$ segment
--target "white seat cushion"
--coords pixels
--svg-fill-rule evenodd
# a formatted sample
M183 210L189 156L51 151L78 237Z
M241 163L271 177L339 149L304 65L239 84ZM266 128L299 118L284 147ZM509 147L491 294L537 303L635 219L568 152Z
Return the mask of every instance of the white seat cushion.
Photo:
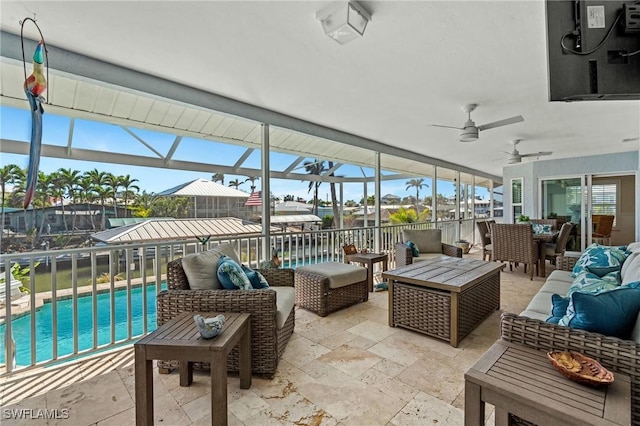
M335 262L325 262L323 263L309 265L297 268L296 271L307 272L329 278L329 288L337 288L342 287L367 280L367 272L366 268L354 265Z
M404 242L411 241L416 245L420 253L442 253L442 242L441 231L440 229L418 230L406 230L405 228L402 232Z
M277 310L276 315L276 324L278 329L282 328L294 306L295 302L295 288L286 286L273 286L268 289L273 290L277 292L276 301L276 306Z
M182 266L189 282L189 289L221 289L222 287L217 277L218 261L223 254L233 259L236 263L240 263L237 255L231 244L222 244L210 250L185 256L182 259Z

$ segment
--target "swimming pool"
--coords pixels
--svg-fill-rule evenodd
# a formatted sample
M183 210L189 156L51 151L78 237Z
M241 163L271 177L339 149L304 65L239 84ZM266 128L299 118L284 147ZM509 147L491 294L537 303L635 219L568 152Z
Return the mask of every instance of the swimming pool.
M36 311L35 326L36 362L50 361L53 357L53 315L51 303L46 303ZM57 345L58 357L72 354L74 342L73 317L73 303L71 298L57 301ZM78 351L91 349L94 345L93 327L94 323L92 311L93 297L86 295L77 298L78 324ZM16 362L18 366L31 365L31 315L25 315L12 320L12 332L16 346ZM97 346L108 344L111 340L111 319L110 292L97 294ZM127 315L127 288L114 291L115 316L114 325L116 341L128 338ZM143 298L142 287L131 288L131 302L132 336L143 334ZM155 284L146 286L147 330L151 331L156 329L156 288ZM5 363L5 324L0 326L0 363Z

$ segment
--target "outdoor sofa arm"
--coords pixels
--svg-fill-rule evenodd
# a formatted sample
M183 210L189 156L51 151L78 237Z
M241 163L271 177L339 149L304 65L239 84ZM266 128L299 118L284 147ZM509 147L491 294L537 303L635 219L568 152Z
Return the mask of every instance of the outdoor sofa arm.
M401 242L395 243L395 261L396 267L404 266L413 263L412 249Z
M443 254L448 256L462 258L463 256L463 252L462 248L452 245L444 243L442 243L442 252Z
M286 268L277 269L275 268L271 268L267 269L255 269L262 274L268 283L270 287L277 286L282 286L293 287L295 282L294 269Z
M522 345L545 352L560 350L566 350L579 352L598 361L603 366L611 371L621 373L629 376L631 381L631 406L632 424L640 426L640 344L632 341L557 325L509 313L502 313L500 324L501 340Z

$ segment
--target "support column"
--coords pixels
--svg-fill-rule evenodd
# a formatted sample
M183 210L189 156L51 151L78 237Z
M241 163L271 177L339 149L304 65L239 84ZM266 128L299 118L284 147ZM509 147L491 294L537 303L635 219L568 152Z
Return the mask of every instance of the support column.
M433 223L437 222L437 173L438 167L434 165L434 173L432 183L432 217L431 219Z
M380 160L380 153L376 151L375 156L375 201L375 220L374 243L374 250L376 253L380 253L381 241L381 232L380 228L381 224L381 182L380 167L381 169Z
M270 227L271 222L270 195L270 151L269 128L269 124L261 124L261 159L262 199L262 233L263 237L262 246L264 260L271 260Z

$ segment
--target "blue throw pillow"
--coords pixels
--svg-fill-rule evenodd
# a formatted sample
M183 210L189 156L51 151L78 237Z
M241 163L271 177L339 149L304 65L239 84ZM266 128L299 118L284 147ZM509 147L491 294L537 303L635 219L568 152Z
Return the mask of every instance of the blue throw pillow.
M418 257L420 253L418 247L411 241L406 241L405 244L407 247L411 248L413 257Z
M559 321L559 325L595 332L624 339L628 339L636 321L640 307L640 288L620 287L616 289L595 295L577 292L572 294L566 313Z
M561 296L557 294L553 294L551 298L552 300L552 308L551 315L546 320L546 322L554 324L558 324L558 323L566 313L570 300L570 298Z
M255 289L268 289L269 287L268 282L260 272L251 269L245 265L241 265L243 271L246 275L250 282L252 287Z
M586 270L586 267L609 267L616 266L620 267L626 258L626 248L607 246L602 246L595 243L585 249L576 263L573 269L573 277Z
M533 233L539 234L544 233L544 225L535 223L531 223L532 227Z
M217 277L224 289L235 290L239 289L248 290L252 289L252 286L247 276L243 271L240 265L228 256L222 255L218 262Z
M600 266L593 265L589 266L585 266L587 271L600 277L602 277L611 273L612 272L616 272L620 271L620 265L612 266Z

